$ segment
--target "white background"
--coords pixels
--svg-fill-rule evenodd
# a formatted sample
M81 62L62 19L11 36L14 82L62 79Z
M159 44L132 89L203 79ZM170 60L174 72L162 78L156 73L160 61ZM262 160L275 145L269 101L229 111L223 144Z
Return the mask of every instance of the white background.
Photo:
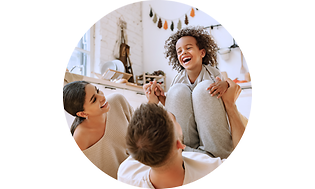
M65 68L74 46L87 29L102 17L115 9L136 1L112 1L90 0L22 1L2 1L0 7L1 31L1 109L2 109L0 138L1 156L0 162L1 188L117 188L127 186L110 178L95 167L81 152L70 135L64 115L62 100L62 87ZM225 163L208 176L183 188L314 188L315 155L314 150L314 112L313 63L315 38L313 1L295 1L296 3L284 1L227 1L182 0L181 2L196 7L200 7L205 12L220 21L234 37L242 48L251 72L253 87L252 108L248 126L238 146Z

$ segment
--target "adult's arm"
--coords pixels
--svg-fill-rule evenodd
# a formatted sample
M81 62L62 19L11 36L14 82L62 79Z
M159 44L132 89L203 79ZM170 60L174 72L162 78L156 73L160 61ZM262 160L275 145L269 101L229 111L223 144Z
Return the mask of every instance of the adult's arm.
M233 82L231 79L227 78L226 82L228 82L230 87L228 89L224 94L222 97L228 117L231 129L231 132L234 149L236 147L240 140L245 130L245 128L238 111L237 107L235 103L241 91L241 90L240 86Z

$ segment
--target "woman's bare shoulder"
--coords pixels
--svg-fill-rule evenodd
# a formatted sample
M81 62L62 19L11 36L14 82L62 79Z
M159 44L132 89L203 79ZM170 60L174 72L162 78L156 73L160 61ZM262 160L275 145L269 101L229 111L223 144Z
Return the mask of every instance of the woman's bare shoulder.
M80 127L78 127L82 124L80 124L77 128L74 133L73 136L74 139L81 150L82 151L88 148L90 145L89 143L90 133L85 130L84 128Z

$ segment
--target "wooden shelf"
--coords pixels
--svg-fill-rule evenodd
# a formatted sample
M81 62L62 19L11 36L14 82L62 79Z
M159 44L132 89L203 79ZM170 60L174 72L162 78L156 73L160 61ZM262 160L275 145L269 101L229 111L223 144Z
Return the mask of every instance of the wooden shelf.
M160 84L163 88L166 93L166 86L165 81L166 83L166 77L165 75L163 76L150 75L143 73L143 75L136 76L136 84L139 85L143 85L147 83L150 83L148 82L152 80L150 79L153 79L157 81L159 83L160 83L162 79L163 83L161 84Z
M119 79L126 79L128 82L129 78L133 75L131 74L122 72L114 70L108 68L104 73L103 75L93 72L91 73L94 73L99 79L110 80L108 81L116 79L118 80Z

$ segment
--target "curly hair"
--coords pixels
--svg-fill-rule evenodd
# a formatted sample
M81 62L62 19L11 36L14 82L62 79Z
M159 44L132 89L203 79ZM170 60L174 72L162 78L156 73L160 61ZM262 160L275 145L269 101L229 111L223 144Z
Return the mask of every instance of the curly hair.
M141 104L139 108L135 110L134 114L129 124L127 131L126 138L126 142L128 151L133 158L142 163L148 166L153 167L159 167L165 165L167 162L167 160L171 154L172 144L175 140L175 133L173 123L169 116L167 112L164 108L152 103L146 104Z
M206 31L204 27L200 26L189 26L178 31L169 37L165 42L165 57L169 59L169 65L171 65L173 70L174 69L178 71L178 72L184 69L184 67L180 64L178 59L177 56L176 48L176 44L179 39L184 36L191 36L195 38L197 42L197 46L201 49L205 49L206 53L205 57L202 60L202 64L208 65L209 64L214 67L218 66L217 65L217 53L218 47L216 43L209 33Z

